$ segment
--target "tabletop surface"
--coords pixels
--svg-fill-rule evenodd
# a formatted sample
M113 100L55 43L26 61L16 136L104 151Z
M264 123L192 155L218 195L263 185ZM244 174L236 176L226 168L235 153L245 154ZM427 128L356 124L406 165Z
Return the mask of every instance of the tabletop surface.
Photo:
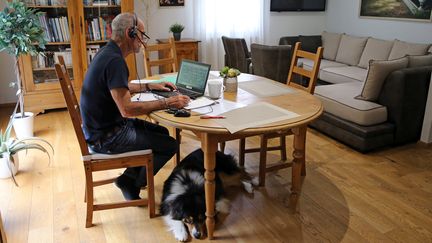
M224 92L223 99L239 103L246 105L255 104L259 102L266 102L298 114L298 117L249 128L238 132L239 133L254 133L262 131L270 132L290 128L309 123L318 117L322 113L323 109L321 101L314 96L306 92L292 88L296 91L286 94L268 97L261 97L243 89L239 86L237 93ZM214 119L200 119L200 115L192 110L192 116L187 118L181 117L176 117L163 111L157 111L150 114L151 118L163 124L169 125L178 128L198 131L202 132L221 133L230 133L227 129L218 124ZM281 85L281 87L286 87L286 85L258 76L249 74L241 74L238 78L238 83L263 80L272 82L272 84Z

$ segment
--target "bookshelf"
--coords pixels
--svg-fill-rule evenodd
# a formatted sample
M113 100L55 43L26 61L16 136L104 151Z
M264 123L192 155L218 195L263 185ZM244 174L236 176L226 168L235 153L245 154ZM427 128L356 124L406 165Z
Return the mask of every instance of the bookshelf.
M36 9L44 14L39 19L46 30L45 32L48 43L42 55L34 56L22 56L19 61L20 72L24 90L25 109L37 114L49 109L62 108L66 106L54 68L54 63L58 61L57 56L63 55L77 94L79 95L83 80L87 67L98 50L109 41L111 32L110 22L119 12L133 12L133 0L26 0L27 6ZM136 72L134 54L127 58L128 65L130 72L130 79L135 79Z

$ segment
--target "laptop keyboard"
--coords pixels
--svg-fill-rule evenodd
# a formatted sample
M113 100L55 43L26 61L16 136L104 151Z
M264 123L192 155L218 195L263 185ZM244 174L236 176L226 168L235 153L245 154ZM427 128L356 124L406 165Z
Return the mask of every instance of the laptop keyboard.
M166 91L152 90L152 93L159 95L166 98L174 96L181 94L188 96L192 99L194 99L200 96L200 95L201 94L197 93L184 89L180 89L176 92L172 91Z

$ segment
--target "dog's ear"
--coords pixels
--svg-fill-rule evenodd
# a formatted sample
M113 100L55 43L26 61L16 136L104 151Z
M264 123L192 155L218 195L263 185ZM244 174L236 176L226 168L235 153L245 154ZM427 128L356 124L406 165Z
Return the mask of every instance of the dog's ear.
M171 217L175 220L182 220L184 217L184 213L185 203L184 198L180 196L181 197L178 197L174 200L171 203Z

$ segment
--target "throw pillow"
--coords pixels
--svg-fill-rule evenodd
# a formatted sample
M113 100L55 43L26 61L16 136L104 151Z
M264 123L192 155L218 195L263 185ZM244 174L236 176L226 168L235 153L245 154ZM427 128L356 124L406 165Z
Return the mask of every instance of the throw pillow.
M301 50L303 50L309 52L316 53L318 47L322 46L322 43L321 36L304 36L300 35L299 38L300 43L301 41Z
M388 60L389 55L393 45L393 41L382 40L373 38L369 38L366 43L366 45L360 59L358 66L366 69L367 68L369 67L369 60Z
M365 46L366 42L368 38L366 37L357 37L343 34L341 39L337 53L336 60L338 62L344 63L350 65L358 65L360 58Z
M425 55L430 45L431 44L420 44L412 43L401 41L396 39L393 46L388 59L390 60L403 57L407 55Z
M366 80L364 82L361 94L354 98L358 99L370 101L374 101L378 100L378 98L385 80L390 73L396 70L402 69L407 67L408 63L408 57L403 57L403 58L392 60L387 61L387 60L382 61L378 60L370 60L369 65L369 69Z
M323 31L321 37L322 35L322 44L324 49L323 54L323 58L326 59L331 60L335 60L339 46L341 37L342 34L334 33Z
M412 56L414 55L408 56L409 63L408 61L408 67L414 67L427 66L431 66L432 64L432 54L428 54L430 55L426 55Z
M432 44L428 50L428 53L432 53Z

